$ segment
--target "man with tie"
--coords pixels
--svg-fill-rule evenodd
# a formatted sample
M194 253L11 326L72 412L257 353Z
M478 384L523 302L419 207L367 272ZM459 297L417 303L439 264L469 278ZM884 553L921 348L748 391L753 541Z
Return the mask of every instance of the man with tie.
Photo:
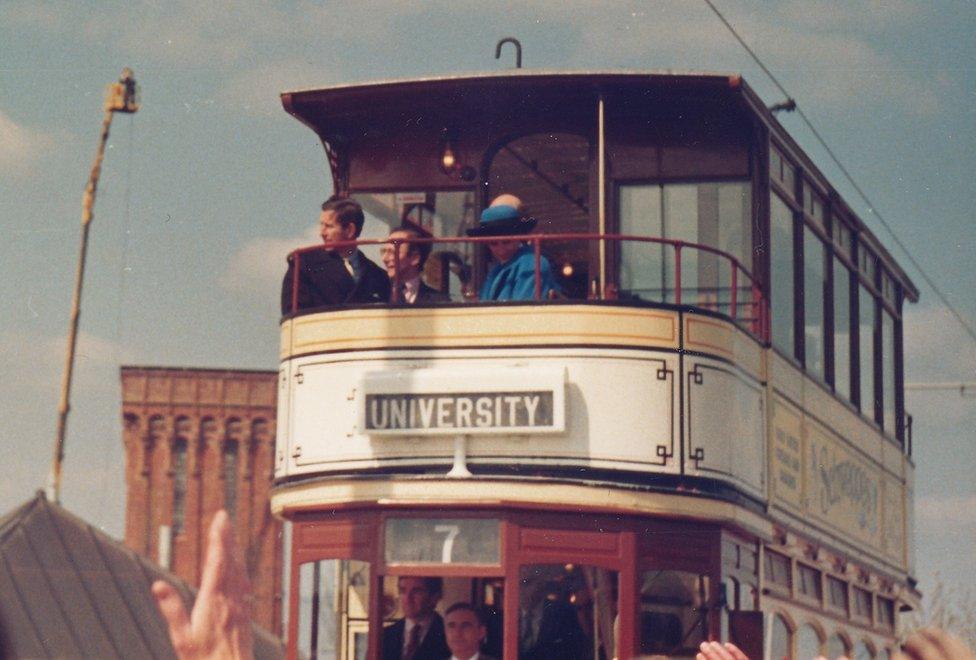
M449 296L427 285L421 278L421 274L432 249L432 243L399 243L399 260L397 260L393 242L382 247L381 256L392 287L399 287L396 297L391 290L390 303L413 305L437 302L450 302ZM390 233L388 240L421 239L432 238L431 234L419 225L405 220L401 225Z
M304 309L343 304L384 303L389 300L390 284L386 273L354 246L332 247L333 242L356 240L362 230L365 218L362 208L356 201L346 198L333 197L322 204L319 222L321 236L326 248L289 256L289 266L282 284L281 307L283 315ZM297 309L293 309L293 292L296 257L300 264L297 293Z
M383 660L446 660L452 655L447 645L443 618L434 610L442 595L443 587L442 577L413 577L403 576L398 579L398 595L403 618L383 630Z

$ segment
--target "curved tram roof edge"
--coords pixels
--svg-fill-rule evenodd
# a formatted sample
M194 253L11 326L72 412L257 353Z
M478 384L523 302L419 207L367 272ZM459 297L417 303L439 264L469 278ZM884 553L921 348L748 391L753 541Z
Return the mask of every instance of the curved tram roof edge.
M766 128L788 147L809 174L834 191L836 199L849 216L855 220L858 230L866 235L872 250L878 254L904 287L906 296L914 303L919 299L919 289L874 233L840 193L836 191L827 178L739 73L731 73L656 69L584 70L509 69L489 72L473 72L411 78L401 78L338 84L329 86L304 88L282 92L280 96L284 109L314 131L326 143L328 139L310 118L297 107L299 103L319 102L386 89L430 86L453 90L455 85L481 82L524 81L560 83L583 82L596 86L613 83L666 82L702 87L725 88L738 95L747 110L762 121Z

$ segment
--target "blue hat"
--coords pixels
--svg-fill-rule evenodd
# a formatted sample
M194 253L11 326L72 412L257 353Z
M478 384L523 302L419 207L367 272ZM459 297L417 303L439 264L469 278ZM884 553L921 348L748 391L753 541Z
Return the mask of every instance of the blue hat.
M537 219L524 217L515 207L508 205L498 205L484 209L480 217L480 225L466 230L467 235L475 237L482 236L492 236L519 235L527 233L535 227Z

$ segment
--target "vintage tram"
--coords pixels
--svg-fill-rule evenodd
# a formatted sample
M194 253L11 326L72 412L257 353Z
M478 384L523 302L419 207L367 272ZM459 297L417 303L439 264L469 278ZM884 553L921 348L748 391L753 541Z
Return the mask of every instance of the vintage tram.
M753 657L887 657L896 640L897 613L917 606L911 551L913 465L902 383L902 303L918 298L917 288L740 76L665 72L516 72L392 81L284 93L283 106L322 139L336 192L356 199L368 214L362 249L368 254L406 217L427 227L436 238L424 278L452 301L417 305L353 305L288 310L281 323L279 398L273 512L291 522L286 601L290 657L380 658L384 626L398 617L397 580L403 576L442 577L440 609L461 600L488 611L486 653L508 659L538 657L543 615L558 611L580 642L560 658L692 657L702 639L735 640ZM480 302L469 295L486 271L485 245L463 238L490 200L502 192L520 196L539 225L527 241L553 265L562 295L515 302Z

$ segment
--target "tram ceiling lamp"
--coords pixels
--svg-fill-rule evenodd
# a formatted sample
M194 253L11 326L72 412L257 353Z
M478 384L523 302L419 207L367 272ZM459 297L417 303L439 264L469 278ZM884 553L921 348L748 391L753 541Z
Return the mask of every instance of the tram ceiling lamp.
M442 132L440 157L439 164L441 171L448 176L456 176L465 181L470 181L474 179L476 172L471 166L464 166L459 162L457 144L457 139L455 131L445 128Z

